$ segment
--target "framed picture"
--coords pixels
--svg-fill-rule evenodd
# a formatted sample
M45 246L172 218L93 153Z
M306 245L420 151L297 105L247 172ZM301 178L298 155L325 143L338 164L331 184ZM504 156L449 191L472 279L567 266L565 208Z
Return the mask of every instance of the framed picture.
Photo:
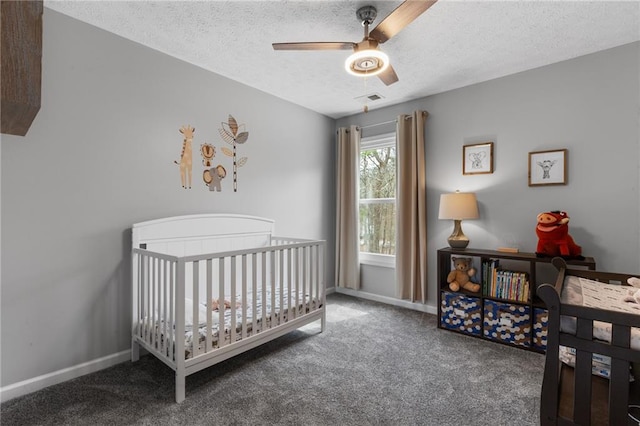
M567 149L560 149L558 150L531 152L529 153L528 174L528 186L555 185L567 185Z
M493 142L486 142L477 144L463 146L463 175L484 174L493 173Z

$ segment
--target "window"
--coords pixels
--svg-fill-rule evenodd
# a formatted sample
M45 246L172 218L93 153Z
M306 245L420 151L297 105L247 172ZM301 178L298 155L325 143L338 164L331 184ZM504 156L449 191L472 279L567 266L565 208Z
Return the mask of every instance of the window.
M361 263L395 267L396 213L396 138L394 133L380 136L364 138L361 141L359 179L359 219L360 255Z

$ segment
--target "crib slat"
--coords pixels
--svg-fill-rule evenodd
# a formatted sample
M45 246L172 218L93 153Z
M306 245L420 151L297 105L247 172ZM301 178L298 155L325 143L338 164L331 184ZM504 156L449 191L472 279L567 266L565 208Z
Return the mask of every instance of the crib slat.
M295 305L293 311L294 319L299 315L298 309L299 311L299 251L299 247L295 247L293 254L293 272L294 288L295 296L294 301Z
M154 319L153 332L154 348L159 349L160 339L159 333L160 331L159 323L161 318L160 315L159 305L160 303L160 287L159 282L161 275L161 259L155 259L155 265L154 290L153 309Z
M151 293L152 271L152 266L153 266L151 257L147 257L147 265L146 278L144 292L145 308L144 312L145 318L145 333L144 340L148 343L150 338L151 330L152 319L151 314Z
M169 346L168 353L169 357L175 361L175 327L173 326L175 323L175 316L176 292L175 288L176 278L175 280L176 273L175 262L171 262L170 266L169 287L169 333Z
M213 298L212 291L212 259L207 259L206 264L206 298L207 326L205 340L205 352L211 351L212 347L212 302Z
M154 330L155 348L160 349L160 342L161 338L160 334L161 330L160 325L160 320L162 319L160 307L161 303L161 287L160 280L161 282L162 259L156 259L156 276L154 282L155 287L154 288L155 295L154 302L154 316L155 314Z
M161 319L159 306L160 302L160 287L159 282L161 275L161 259L154 259L155 267L154 265L155 274L153 283L153 287L154 297L152 301L153 309L154 322L153 323L153 333L152 335L154 348L159 349L160 342L160 338L159 334L161 330L159 325Z
M320 309L320 303L322 306L321 329L321 332L324 332L326 327L326 295L325 272L326 272L324 264L326 257L326 252L325 243L323 242L319 244L320 254L320 262L318 266L320 269L320 278L321 294L321 298L318 303L317 308Z
M131 295L132 300L131 307L132 311L131 334L131 347L130 356L131 362L137 362L139 359L139 350L140 346L138 343L137 338L139 326L138 313L138 304L139 272L139 254L134 251L131 258L131 276L132 280Z
M252 253L252 277L251 281L252 303L252 334L255 334L257 331L257 255L254 253Z
M629 401L629 372L630 364L627 359L619 358L611 358L611 373L609 391L609 424L614 425L619 425L626 424ZM628 326L612 324L612 338L611 342L614 346L629 348L630 344L631 328Z
M156 283L156 294L157 300L155 309L157 318L156 325L156 347L161 351L162 341L162 326L161 321L164 319L162 310L163 306L163 286L162 288L163 281L163 277L164 259L158 259L158 263Z
M153 332L151 335L151 343L154 348L158 349L158 334L159 330L158 323L160 319L160 312L158 312L158 302L160 298L158 296L158 291L160 287L158 284L158 280L160 279L160 259L155 258L153 261L153 282L152 286L153 294L153 298L151 301L153 316Z
M161 303L161 287L160 287L162 264L161 265L162 259L156 259L156 274L154 282L154 307L153 311L155 316L153 338L154 336L155 343L154 347L160 350L160 342L161 338L160 333L161 332L160 321L162 319L160 307Z
M231 256L231 264L230 266L231 272L230 276L231 280L230 286L231 284L229 299L231 315L230 328L230 343L234 343L236 340L236 326L237 328L236 319L236 283L237 275L236 256Z
M302 309L303 313L307 313L307 268L308 270L307 253L308 251L306 246L302 248L302 295L303 299L302 304Z
M318 304L321 297L320 282L320 245L315 245L315 273L316 281L315 283L316 297L315 296L316 305L314 306L318 307Z
M146 303L145 312L146 323L145 338L145 342L149 343L151 338L153 321L152 314L152 304L151 300L152 294L153 268L153 258L149 257L148 259L147 280L145 284L145 305Z
M578 349L576 353L574 388L574 400L573 411L574 421L578 424L590 424L591 416L591 410L584 407L591 407L591 387L592 353L590 352ZM591 320L578 317L577 322L576 334L578 338L586 340L591 340L592 336L593 324Z
M199 323L200 325L199 312L199 261L194 261L192 267L192 315L192 356L194 357L200 354L199 335Z
M266 312L266 306L267 302L266 298L267 290L266 282L267 272L267 252L262 252L262 275L261 273L262 280L261 303L261 315L262 313L261 331L265 330L267 321Z
M241 299L242 319L241 326L242 338L247 338L247 256L242 254L242 263L241 261L242 268L241 272L242 294Z
M137 317L136 319L138 323L137 334L140 338L144 338L144 307L143 288L145 279L144 264L145 256L142 254L138 254L138 273L139 275L137 289Z
M151 320L150 329L150 337L149 341L152 346L154 346L156 339L156 297L157 275L157 271L158 259L153 257L152 262L152 270L150 287L151 291L150 302L150 316Z
M274 249L271 253L271 278L270 282L271 286L271 324L269 328L276 326L276 283L277 285L276 278L276 252Z
M308 309L311 311L313 308L313 302L315 298L315 271L313 261L315 254L314 246L310 244L309 249L309 257L308 261L309 269L309 288L308 295L309 293L308 302Z
M313 290L316 290L318 285L318 269L316 264L318 253L318 246L312 245L310 249L309 259L311 270L311 284L309 288L309 310L313 309L313 305L314 297L317 293Z
M146 342L148 334L149 323L150 321L148 305L149 304L148 295L148 289L150 277L149 278L150 270L150 258L145 255L143 269L144 267L144 279L141 288L141 297L140 310L143 319L144 327L142 338Z
M314 267L313 263L314 253L314 246L310 245L308 249L308 281L309 285L308 292L308 304L307 308L310 312L313 308L314 292Z
M296 311L297 315L304 315L304 310L302 310L302 305L304 297L304 292L301 285L302 281L302 262L303 262L301 254L302 250L299 246L296 250L296 259L295 263L296 267L295 281L296 289Z
M163 259L163 272L162 287L163 293L162 314L162 319L163 319L161 335L164 337L161 341L161 351L165 356L168 343L167 338L167 333L168 325L167 327L168 297L168 268L169 262Z
M285 308L283 299L284 297L284 290L283 286L284 282L284 253L283 249L278 251L279 263L278 275L279 287L279 301L278 320L277 325L283 324L284 320L284 310Z
M186 362L185 345L185 277L186 267L184 259L179 259L176 265L175 306L175 352L174 356L175 368L175 392L176 402L184 401L185 393L185 383L186 379L185 366Z
M223 347L225 344L225 328L224 313L225 309L224 304L224 278L224 262L225 260L222 256L219 260L219 288L218 311L219 315L218 334L218 347Z
M291 301L292 291L292 252L290 248L287 251L287 321L291 319L293 314L292 311L292 305Z
M317 266L318 272L318 295L319 303L324 300L324 271L322 267L324 260L324 248L322 244L318 244L317 247L318 252L318 256L317 260L318 262Z
M175 294L175 303L173 304L175 307L175 323L174 341L175 353L174 358L177 370L177 378L180 374L180 370L184 374L185 352L185 264L184 260L178 260L176 267Z

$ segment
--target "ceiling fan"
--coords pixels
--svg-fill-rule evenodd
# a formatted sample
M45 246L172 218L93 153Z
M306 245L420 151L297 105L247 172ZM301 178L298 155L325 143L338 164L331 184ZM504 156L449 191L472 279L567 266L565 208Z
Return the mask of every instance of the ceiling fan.
M372 6L365 6L358 9L356 15L364 27L364 39L360 42L308 42L272 43L274 50L353 50L353 54L348 57L345 63L346 72L359 76L378 76L384 84L390 85L398 81L398 77L390 63L387 55L378 49L378 45L385 42L394 36L433 5L438 0L428 1L413 1L409 0L402 3L385 18L369 33L369 27L377 17L377 9Z

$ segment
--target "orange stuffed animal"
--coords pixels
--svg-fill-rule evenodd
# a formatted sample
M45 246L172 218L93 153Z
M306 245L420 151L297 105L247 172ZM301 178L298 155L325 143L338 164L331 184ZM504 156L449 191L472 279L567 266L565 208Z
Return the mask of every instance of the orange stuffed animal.
M537 257L554 256L561 256L567 258L583 258L581 255L582 251L581 247L576 244L568 232L568 226L569 218L566 212L562 211L551 211L538 214L537 219L536 233L538 237L538 242L536 250Z

